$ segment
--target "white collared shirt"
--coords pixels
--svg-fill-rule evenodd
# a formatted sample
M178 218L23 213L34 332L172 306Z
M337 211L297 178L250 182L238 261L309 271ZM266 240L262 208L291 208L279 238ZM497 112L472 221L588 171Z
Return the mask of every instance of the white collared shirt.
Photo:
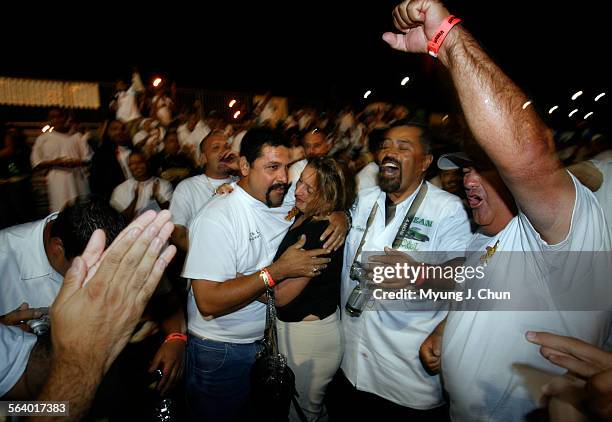
M363 251L380 251L383 255L385 246L391 247L400 226L418 191L397 205L394 219L385 228L385 204L386 194L377 187L359 191L357 205L352 214L353 226L347 238L345 249L341 296L342 310L342 323L346 344L341 366L346 376L359 390L370 392L403 406L418 409L430 409L444 404L439 377L427 375L420 361L418 353L420 345L446 315L449 304L442 302L429 306L427 310L414 310L411 303L405 303L405 309L399 310L396 301L375 301L358 317L350 317L344 309L348 297L357 283L349 278L350 268L374 203L378 202L378 210L366 237ZM463 255L471 234L467 215L459 198L428 183L428 191L410 227L421 234L417 239L405 238L399 249L413 255L419 251L447 251L440 258L443 262Z
M43 236L46 223L58 217L56 212L44 219L0 230L0 284L0 316L18 308L23 302L27 302L31 308L47 307L52 304L63 282L63 277L56 271L52 267L45 252Z

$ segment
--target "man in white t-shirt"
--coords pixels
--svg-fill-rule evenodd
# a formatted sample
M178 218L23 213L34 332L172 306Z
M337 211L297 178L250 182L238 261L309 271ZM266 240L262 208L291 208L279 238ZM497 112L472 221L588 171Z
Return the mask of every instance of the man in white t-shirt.
M141 117L140 110L138 104L138 94L143 93L145 90L138 72L134 72L132 75L132 82L129 88L124 81L118 81L116 84L116 92L114 100L111 103L111 108L116 111L116 119L124 123L130 122Z
M430 138L428 128L415 122L401 121L386 131L377 158L381 164L378 176L380 186L359 191L356 206L352 213L353 226L346 241L342 278L341 305L345 307L354 288L360 284L354 277L351 270L354 262L365 264L367 260L362 251L376 251L383 255L386 247L392 247L416 259L426 259L429 264L443 264L464 256L465 248L471 234L467 215L459 198L432 185L424 180L424 175L432 160ZM348 403L367 401L369 410L384 418L441 420L446 414L439 377L428 374L419 362L418 348L428 335L446 315L448 304L444 302L414 304L397 300L380 300L376 295L366 305L359 317L343 312L342 324L346 343L341 368L345 378L342 382L342 399L348 401L343 408L351 408ZM441 251L435 262L430 259L417 257L428 251ZM399 234L411 209L414 214L407 232ZM359 419L359 413L347 415ZM388 287L382 282L380 289ZM352 407L357 413L360 407Z
M454 301L445 324L441 324L421 348L421 358L432 369L440 365L445 388L449 394L451 419L462 421L522 421L538 407L538 381L547 373L560 373L539 354L538 347L527 342L524 336L526 331L548 331L577 337L600 346L609 330L609 313L595 312L603 307L594 303L591 311L569 312L558 292L581 290L592 293L594 287L600 287L599 268L589 268L590 272L578 274L596 256L592 251L610 251L610 243L603 212L593 195L563 168L557 158L550 132L532 107L524 108L527 97L492 61L463 27L454 25L440 46L429 44L441 26L454 22L446 8L437 1L416 0L403 2L394 12L396 26L402 34L385 33L382 38L394 48L402 51L424 53L430 50L450 72L472 134L486 156L482 157L471 151L472 162L466 162L465 157L453 155L445 157L464 169L464 185L473 217L479 228L467 248L466 266L485 265L484 277L477 283L499 292L509 288L528 301L535 301L522 310L516 310L522 301L507 304L502 301ZM512 256L523 260L524 265L503 265ZM588 274L576 285L564 276ZM441 361L438 344L442 334Z
M91 158L92 153L83 135L78 132L71 134L69 130L67 117L64 111L60 109L51 109L48 115L48 119L51 129L45 133L41 134L35 141L31 154L31 163L34 170L47 170L47 188L50 212L58 212L69 201L81 195L88 195L89 187L84 168Z
M568 166L568 170L579 179L581 183L588 187L594 194L604 211L609 230L612 230L612 159L602 160L590 159L592 160L585 161Z
M203 174L191 177L179 183L173 194L170 209L175 227L171 239L174 244L187 253L188 248L188 227L191 220L205 204L216 195L216 189L223 184L231 183L235 179L230 176L230 172L237 170L238 158L237 154L230 149L227 137L222 131L213 131L200 143L202 163L206 166Z
M306 158L293 163L289 169L289 182L294 183L298 181L301 174L307 164L309 159L311 159L325 156L331 150L331 141L327 139L326 134L319 129L315 128L305 134L302 141Z
M188 323L189 337L186 379L187 399L190 410L197 419L220 421L244 420L249 390L250 371L263 336L266 306L258 300L269 286L291 277L313 276L329 262L328 258L317 256L328 254L325 249L302 251L303 241L288 249L276 262L272 263L276 251L293 219L288 214L293 205L293 192L288 194L287 171L289 160L288 142L276 132L263 128L255 128L248 131L241 146L240 169L242 177L231 194L214 198L195 216L189 227L190 243L183 276L193 280L188 299Z
M127 180L115 188L112 194L110 201L111 205L118 211L122 213L127 220L130 221L147 210L151 209L157 211L168 208L172 197L172 185L166 180L156 177L150 176L146 159L143 153L138 151L134 151L130 154L129 161L129 167L132 177Z

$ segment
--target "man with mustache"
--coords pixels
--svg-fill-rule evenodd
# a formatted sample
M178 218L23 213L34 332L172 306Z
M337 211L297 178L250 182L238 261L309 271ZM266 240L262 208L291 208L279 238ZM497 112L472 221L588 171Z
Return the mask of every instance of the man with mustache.
M288 192L289 149L287 140L277 132L263 128L253 128L247 132L241 145L240 170L242 177L231 194L214 197L193 219L189 227L190 243L183 276L193 280L188 300L188 325L189 335L186 381L188 406L194 418L214 421L246 420L246 405L248 400L250 370L264 332L266 306L258 300L268 287L292 277L315 277L328 261L329 249L301 250L305 242L304 237L285 252L276 262L271 263L279 245L294 219L289 212L294 205L293 188ZM324 246L331 249L341 244L345 233L341 230L333 235Z
M425 125L402 119L387 130L377 155L379 165L378 186L359 191L357 205L352 214L353 226L346 240L342 284L342 306L346 304L349 296L358 283L352 277L351 267L355 261L366 263L366 258L361 251L376 251L383 255L389 246L412 255L428 251L442 251L439 263L462 257L470 234L468 218L459 198L438 188L424 180L424 175L432 160L429 130ZM342 410L354 408L351 403L360 402L384 418L402 419L415 418L438 420L446 415L439 378L426 373L418 359L418 348L428 334L446 315L447 305L443 302L429 303L425 310L414 308L410 302L391 300L371 300L358 318L344 312L342 320L346 343L341 369L343 373L339 383L342 401L347 400ZM409 229L401 235L401 228L412 208L415 213ZM404 285L391 283L383 283L379 286L394 289L409 287L409 282ZM361 414L350 415L360 421Z
M499 290L511 287L525 299L539 299L538 305L518 312L506 307L504 312L497 310L501 303L493 304L493 312L481 312L482 301L454 303L445 324L441 324L421 349L423 361L432 369L441 368L444 386L450 397L450 411L453 421L512 421L525 420L527 415L539 407L531 387L534 372L542 379L541 371L561 372L539 355L537 346L526 342L525 331L549 331L557 334L576 337L600 347L609 331L609 312L593 312L598 309L610 309L609 271L590 264L596 256L592 251L598 251L608 258L611 244L603 212L594 196L563 168L557 157L550 131L527 102L528 98L491 60L468 31L464 29L442 4L435 0L406 0L393 11L395 26L402 34L385 33L382 38L398 51L434 54L450 73L469 126L476 142L487 157L478 156L470 151L471 160L455 155L445 157L464 171L463 181L474 220L480 226L467 247L466 265L486 264L482 285ZM565 308L563 298L571 298L570 304L578 304L573 297L575 292L592 293L585 307ZM521 265L504 265L510 258L519 256ZM597 295L593 294L595 287L602 288ZM598 273L604 272L601 285ZM522 305L521 299L512 306Z

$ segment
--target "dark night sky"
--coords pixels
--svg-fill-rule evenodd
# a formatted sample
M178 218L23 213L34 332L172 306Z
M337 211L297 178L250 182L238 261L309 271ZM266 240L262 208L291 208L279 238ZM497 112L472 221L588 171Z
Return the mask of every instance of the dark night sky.
M357 100L368 89L375 91L371 99L389 99L423 103L433 109L445 109L449 96L446 79L439 66L426 56L409 56L389 49L379 36L383 31L392 30L391 11L396 1L381 0L361 2L352 1L315 0L303 2L205 2L186 4L171 1L165 10L150 3L141 7L101 3L81 3L74 18L59 17L58 10L23 10L5 13L5 20L17 22L16 29L2 28L3 56L0 65L0 75L76 80L112 81L117 77L128 76L131 66L137 65L144 76L159 72L183 86L222 90L271 92L316 101L320 99ZM588 98L608 89L610 38L603 1L591 0L576 2L521 0L506 2L475 0L448 0L447 7L465 20L464 24L481 42L498 63L544 108L557 101L567 102L573 92L581 88ZM407 74L413 79L407 87L400 87L399 82Z

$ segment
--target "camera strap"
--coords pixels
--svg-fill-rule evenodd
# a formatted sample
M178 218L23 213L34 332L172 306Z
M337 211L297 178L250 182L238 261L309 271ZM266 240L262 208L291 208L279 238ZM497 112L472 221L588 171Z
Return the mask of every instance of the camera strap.
M392 245L392 249L397 249L401 244L410 227L412 222L426 195L428 189L426 181L422 181L420 188L417 194L407 212L402 223L399 228ZM378 207L378 203L376 200L367 220L366 226L351 266L352 267L361 253L365 242L368 231L374 220Z
M415 216L419 209L428 190L426 181L422 181L420 188L409 209L406 214L402 223L396 235L392 245L393 250L399 248L409 229Z
M374 220L376 213L378 209L378 202L376 201L373 206L367 220L365 229L361 239L357 250L350 268L354 265L357 260L358 256L360 255L366 239L367 233Z

